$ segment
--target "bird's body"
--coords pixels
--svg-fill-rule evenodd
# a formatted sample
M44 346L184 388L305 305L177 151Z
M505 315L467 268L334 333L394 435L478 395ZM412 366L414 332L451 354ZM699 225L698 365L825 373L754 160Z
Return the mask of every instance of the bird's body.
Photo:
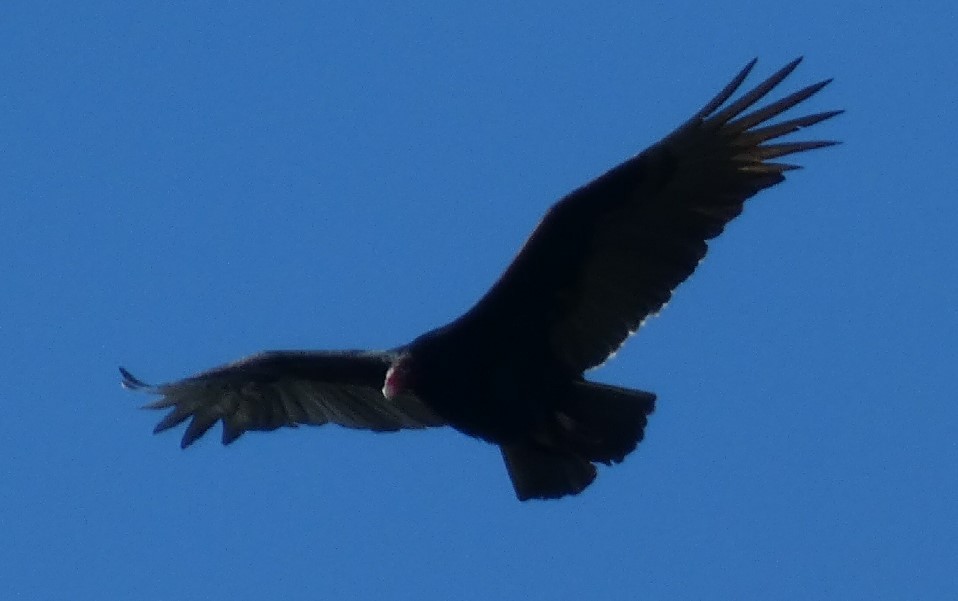
M230 443L247 430L270 430L287 425L336 423L348 427L385 431L446 425L500 447L518 498L554 498L579 492L595 479L595 463L618 463L640 443L656 397L651 393L588 382L583 373L603 363L644 321L663 307L676 287L691 274L707 251L707 241L718 235L752 195L784 180L784 172L796 167L767 161L773 158L833 144L827 141L766 143L836 115L839 111L820 113L769 125L768 121L813 95L828 82L812 85L750 114L744 112L781 82L799 63L794 61L735 102L722 108L751 70L754 60L707 106L666 138L561 200L551 208L499 281L465 315L390 352L267 352L176 382L151 388L123 370L125 385L163 395L149 407L173 409L156 428L161 431L190 419L182 444L186 447L218 421L224 422L223 443Z

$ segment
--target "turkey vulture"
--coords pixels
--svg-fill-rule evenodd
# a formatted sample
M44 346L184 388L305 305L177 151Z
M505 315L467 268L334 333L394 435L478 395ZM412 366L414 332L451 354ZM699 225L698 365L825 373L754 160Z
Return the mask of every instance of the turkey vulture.
M690 276L707 252L707 241L718 236L753 194L784 181L785 172L799 167L769 160L831 145L832 141L781 141L777 139L835 116L842 111L824 112L768 123L821 90L830 80L811 85L758 109L746 113L796 69L798 58L733 102L726 104L756 64L754 59L700 111L664 139L563 198L549 210L503 275L471 309L450 323L422 335L409 343L387 351L269 351L174 382L151 387L121 368L124 386L161 396L145 407L170 410L154 429L158 433L189 420L180 445L185 448L221 420L223 444L230 444L246 431L331 423L350 428L382 431L447 426L499 446L518 499L557 498L582 492L596 477L596 464L620 463L640 443L656 397L653 393L587 381L583 373L605 362L642 323L665 305L678 285Z

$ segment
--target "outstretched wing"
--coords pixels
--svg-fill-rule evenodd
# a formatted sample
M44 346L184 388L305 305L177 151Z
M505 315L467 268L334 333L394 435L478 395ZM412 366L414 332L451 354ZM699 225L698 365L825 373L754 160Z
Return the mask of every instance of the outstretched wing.
M755 65L754 59L696 115L661 141L559 201L546 215L502 277L464 318L483 324L502 324L514 344L547 342L549 352L572 370L583 370L603 363L646 318L660 310L680 283L690 276L707 251L706 241L719 235L727 223L742 212L744 202L758 192L783 181L785 172L798 167L768 160L836 143L829 141L781 142L776 139L837 115L842 111L821 112L772 124L768 122L818 92L828 81L813 84L751 113L744 113L785 79L800 62L798 58L746 94L722 109Z
M223 424L222 442L227 445L249 430L273 430L283 426L335 424L350 428L386 431L442 426L444 422L412 395L405 394L388 401L381 392L387 369L395 357L394 353L350 351L338 352L275 351L263 353L171 383L153 386L144 383L121 367L124 388L162 395L160 399L148 404L146 408L171 410L154 429L156 434L191 419L180 444L184 448L193 443L220 419Z

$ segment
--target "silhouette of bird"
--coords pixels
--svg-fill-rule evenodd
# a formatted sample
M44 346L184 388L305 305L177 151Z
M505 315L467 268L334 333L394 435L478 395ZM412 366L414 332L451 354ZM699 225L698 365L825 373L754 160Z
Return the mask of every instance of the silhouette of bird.
M708 245L757 193L784 181L786 172L798 168L772 159L835 144L831 141L780 141L782 137L835 116L842 111L830 111L769 123L822 89L829 80L811 85L748 113L797 67L798 58L734 101L728 102L754 67L754 59L697 113L665 138L553 204L498 282L469 310L450 323L426 333L407 344L387 351L269 351L177 381L152 387L120 367L125 387L161 395L146 407L170 410L154 429L158 433L189 420L181 443L185 449L218 421L223 423L223 444L232 443L246 431L331 423L350 428L381 431L447 426L499 446L518 499L556 498L580 492L596 479L596 464L620 463L641 441L656 398L653 393L587 381L584 372L602 364L647 318L657 313L705 256Z

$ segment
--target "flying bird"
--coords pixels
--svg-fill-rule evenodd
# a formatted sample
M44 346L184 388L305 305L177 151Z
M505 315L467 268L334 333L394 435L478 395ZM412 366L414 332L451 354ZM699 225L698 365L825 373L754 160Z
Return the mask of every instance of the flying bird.
M840 114L831 110L769 123L821 90L831 80L821 81L751 111L798 66L798 58L734 101L729 102L757 62L753 59L701 110L665 138L558 201L547 212L510 265L488 292L462 316L401 346L385 351L268 351L168 384L148 385L120 367L124 387L160 395L148 408L170 410L154 429L159 433L189 420L180 444L184 449L221 421L223 444L232 443L246 431L331 423L346 427L380 432L446 426L498 446L518 499L555 498L581 493L597 476L596 464L619 464L641 441L656 398L653 393L585 380L584 373L606 361L647 318L657 313L705 256L708 245L742 210L746 199L785 180L785 173L799 167L771 160L836 143L832 141L780 141L782 137Z

